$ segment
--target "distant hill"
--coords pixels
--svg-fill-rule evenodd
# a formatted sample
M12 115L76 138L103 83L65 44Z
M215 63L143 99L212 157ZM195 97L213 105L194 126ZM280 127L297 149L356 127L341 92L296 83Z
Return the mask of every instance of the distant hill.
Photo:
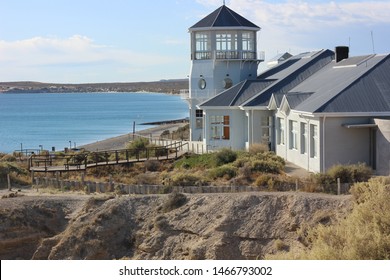
M178 94L181 89L188 89L189 84L187 79L175 79L173 80L165 80L149 82L116 83L99 83L77 84L68 84L44 83L27 81L15 82L0 82L0 93L57 93L80 92L139 92L143 91L148 92L156 92Z

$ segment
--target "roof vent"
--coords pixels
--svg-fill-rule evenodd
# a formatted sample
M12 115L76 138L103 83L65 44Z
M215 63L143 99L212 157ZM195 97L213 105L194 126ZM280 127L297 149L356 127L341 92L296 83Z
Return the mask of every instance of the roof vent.
M349 47L345 46L338 46L335 48L335 52L336 58L335 57L336 63L337 63L343 60L344 59L348 59L349 57Z

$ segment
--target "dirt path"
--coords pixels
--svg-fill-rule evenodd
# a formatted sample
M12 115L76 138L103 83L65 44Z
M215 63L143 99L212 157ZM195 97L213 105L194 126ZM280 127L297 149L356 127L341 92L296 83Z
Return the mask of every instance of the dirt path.
M79 147L91 151L111 150L120 149L124 149L129 141L131 141L133 136L132 133L127 134L111 138L81 146ZM166 124L147 129L137 132L137 134L146 136L159 137L165 130L169 130L170 132L175 131L179 128L186 125L186 123L175 123L171 124Z

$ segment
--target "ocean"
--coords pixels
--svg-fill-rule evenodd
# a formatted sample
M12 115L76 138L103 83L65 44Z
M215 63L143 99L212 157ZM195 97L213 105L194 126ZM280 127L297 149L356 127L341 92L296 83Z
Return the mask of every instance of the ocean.
M57 94L44 93L40 94L34 93L24 94L0 94L0 152L10 153L15 150L26 149L41 149L52 150L52 146L57 150L62 150L66 147L75 147L128 133L133 132L133 122L135 122L137 131L152 127L140 124L142 123L185 118L188 117L188 107L186 103L180 96L154 93L71 93Z

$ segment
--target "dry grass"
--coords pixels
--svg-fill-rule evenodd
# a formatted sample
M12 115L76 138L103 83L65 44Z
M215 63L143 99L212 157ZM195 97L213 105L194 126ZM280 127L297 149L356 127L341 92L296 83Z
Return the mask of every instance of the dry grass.
M280 253L266 257L270 259L305 259L328 260L386 260L390 259L390 178L373 178L368 182L355 184L352 189L352 193L355 201L352 212L344 219L334 224L330 225L321 223L322 219L317 227L307 230L302 241L303 245L308 246L304 249L295 247L289 253Z

